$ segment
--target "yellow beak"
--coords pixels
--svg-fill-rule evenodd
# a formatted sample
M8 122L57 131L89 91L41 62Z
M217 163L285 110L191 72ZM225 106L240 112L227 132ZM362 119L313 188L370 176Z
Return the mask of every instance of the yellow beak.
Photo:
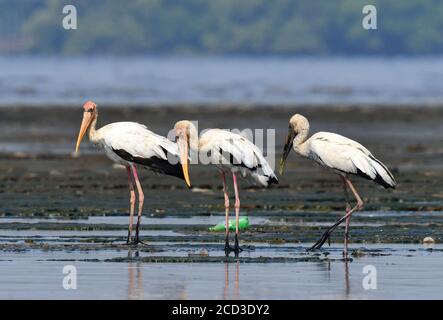
M93 116L91 112L84 112L82 121L78 137L77 141L76 146L75 152L78 153L78 150L83 137L88 129L90 125L93 118Z
M180 154L180 160L182 168L185 181L188 187L191 187L191 184L189 176L188 167L188 143L186 137L184 138L179 138L178 142L179 146Z

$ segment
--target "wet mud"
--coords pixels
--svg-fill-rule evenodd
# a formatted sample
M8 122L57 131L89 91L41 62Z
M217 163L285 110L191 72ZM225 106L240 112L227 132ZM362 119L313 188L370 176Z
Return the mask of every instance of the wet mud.
M241 215L249 217L250 227L240 233L240 243L244 249L237 258L234 254L224 257L224 232L210 232L210 227L224 220L224 201L218 174L214 167L190 165L192 188L188 189L182 180L156 175L140 169L145 198L140 237L149 245L126 246L129 198L125 169L112 164L106 157L84 141L77 157L73 152L82 114L81 107L22 108L0 108L0 262L4 267L0 273L0 280L9 282L14 290L0 291L0 297L35 297L25 284L20 290L21 277L9 281L13 268L24 277L31 269L44 276L69 262L95 271L89 278L92 287L75 296L60 295L66 298L125 297L125 292L110 296L96 288L101 287L102 271L108 268L126 280L126 272L118 266L128 266L130 280L133 275L133 265L150 276L144 279L160 279L174 289L166 289L142 295L137 291L129 293L127 298L182 298L183 288L174 288L185 276L180 271L186 270L195 279L200 279L205 286L225 271L239 264L243 270L260 276L267 289L272 290L271 282L276 284L275 298L306 298L299 295L314 282L307 283L299 290L279 295L288 279L271 278L266 266L271 265L282 274L303 285L305 279L298 272L310 274L313 281L324 281L325 271L332 289L330 298L340 298L342 285L335 280L348 272L348 262L351 275L350 283L361 284L360 267L370 262L378 267L387 286L400 290L405 298L413 297L416 285L429 284L422 297L441 298L441 285L431 280L438 277L443 256L440 244L443 238L443 108L413 107L329 106L239 107L227 105L209 109L198 106L158 106L122 109L100 106L99 126L115 121L138 121L164 136L179 119L198 120L200 129L211 127L230 128L275 129L276 164L281 156L289 117L295 113L302 113L310 120L312 133L319 131L337 132L362 143L390 168L398 182L397 190L386 190L372 182L357 177L351 178L365 201L364 209L352 215L350 232L350 253L347 261L342 257L343 228L338 228L332 235L330 244L315 252L306 251L323 233L325 229L344 214L345 201L339 178L309 161L290 154L284 175L279 177L280 184L262 190L240 179ZM393 298L395 294L386 290L373 295L355 288L348 298ZM213 291L196 290L189 284L187 297L202 298L223 298ZM227 298L264 298L242 281L243 290L237 295L226 294ZM403 290L403 279L417 279L417 284L410 284L411 291ZM433 237L435 245L422 245L424 237ZM399 267L403 273L398 279L390 273ZM36 284L36 293L48 284ZM250 276L236 270L244 280ZM188 264L195 266L191 270L186 269ZM234 189L228 188L232 199Z

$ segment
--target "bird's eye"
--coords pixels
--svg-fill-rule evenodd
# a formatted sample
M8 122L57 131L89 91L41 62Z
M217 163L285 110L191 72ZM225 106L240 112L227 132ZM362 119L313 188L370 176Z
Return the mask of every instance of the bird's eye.
M88 112L92 113L93 112L93 108L89 109L88 109L87 113Z

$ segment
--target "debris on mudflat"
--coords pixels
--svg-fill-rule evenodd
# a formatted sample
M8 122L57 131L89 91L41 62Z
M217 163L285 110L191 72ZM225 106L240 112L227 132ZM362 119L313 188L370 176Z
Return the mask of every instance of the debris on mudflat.
M203 249L201 251L196 253L192 252L190 252L188 253L188 257L205 257L209 256L209 254L207 250Z
M248 217L242 217L240 218L239 219L239 230L242 230L248 228L250 225ZM213 227L209 228L210 231L226 231L225 222L221 222L219 223ZM229 232L230 231L235 231L236 226L235 225L235 219L232 219L228 221Z
M435 243L435 240L431 237L425 237L422 242L425 244L430 244Z

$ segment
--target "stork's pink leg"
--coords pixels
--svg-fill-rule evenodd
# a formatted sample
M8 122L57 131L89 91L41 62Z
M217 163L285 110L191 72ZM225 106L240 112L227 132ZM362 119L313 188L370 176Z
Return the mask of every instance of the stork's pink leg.
M236 221L236 225L235 242L234 251L237 253L242 250L239 245L238 239L239 235L239 217L240 205L240 201L237 184L237 178L235 173L233 173L233 180L235 195L235 203Z
M136 198L133 183L131 174L131 170L129 166L126 167L126 168L128 176L128 181L130 192L130 213L128 230L127 243L131 243L132 239L132 232L133 220L134 210Z
M345 235L344 252L344 256L346 257L348 253L348 232L351 216L353 212L362 208L364 203L363 202L360 196L350 180L347 178L345 178L347 184L353 193L357 201L357 202L356 206L352 209L348 205L346 208L346 214Z
M347 256L348 252L349 234L349 227L351 216L352 215L348 215L351 209L347 207L346 209L346 213L347 217L345 221L345 229L344 244L344 248L343 255L346 256Z
M363 205L363 202L361 198L352 183L349 179L345 177L346 185L350 188L354 195L357 201L357 204L350 210L339 220L326 231L322 236L309 250L319 249L329 238L331 233L344 221L351 217L352 213L357 210L361 209Z
M134 178L138 192L139 203L138 212L138 217L136 227L136 232L135 243L137 244L141 242L139 238L139 229L141 220L142 212L144 201L144 194L138 176L137 170L135 166L131 166L131 167Z
M229 197L227 192L226 177L224 172L220 170L221 179L222 177L223 187L224 198L225 212L225 235L226 233L225 242L225 253L228 254L232 249L229 244L229 215L230 211L229 204Z
M347 256L348 251L349 233L349 226L351 217L350 215L346 218L345 223L345 227L344 246L344 253L343 251L344 256ZM346 202L346 207L345 211L346 215L348 214L351 209L348 192L347 189L347 183L346 179L342 176L340 176L343 184L343 188L345 196Z

